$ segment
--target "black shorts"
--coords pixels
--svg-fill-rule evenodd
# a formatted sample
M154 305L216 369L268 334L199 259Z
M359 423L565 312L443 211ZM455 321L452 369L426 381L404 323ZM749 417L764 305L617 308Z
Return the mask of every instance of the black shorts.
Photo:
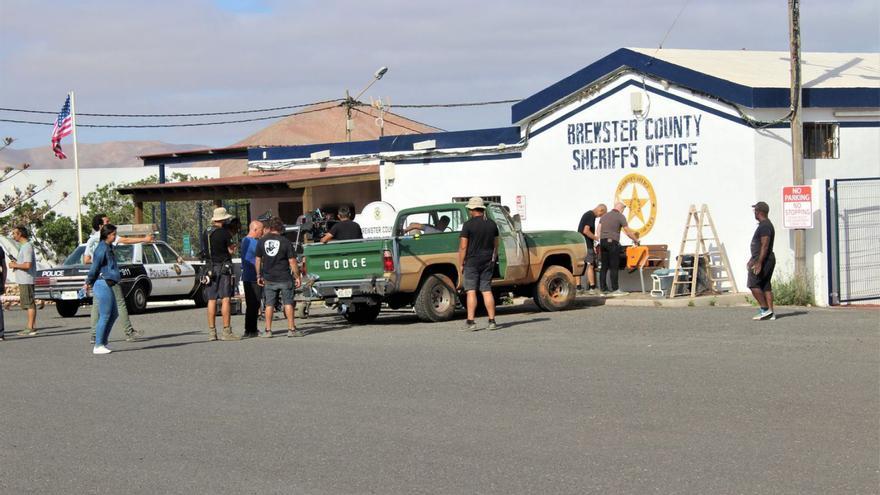
M765 292L770 292L772 289L771 279L775 268L775 256L771 255L764 263L761 272L756 276L752 270L749 270L747 282L747 287L751 289L759 289Z
M209 285L204 286L203 291L206 300L212 300L228 298L232 297L234 293L233 279L232 275L215 275Z
M473 291L478 290L481 292L486 292L491 290L491 282L494 269L494 262L490 261L479 265L465 265L463 272L464 278L464 282L463 286L465 291Z

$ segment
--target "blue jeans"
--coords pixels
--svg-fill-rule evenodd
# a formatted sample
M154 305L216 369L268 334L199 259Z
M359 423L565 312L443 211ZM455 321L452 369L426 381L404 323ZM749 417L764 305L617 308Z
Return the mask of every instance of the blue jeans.
M115 296L111 287L102 278L95 282L93 289L93 296L97 303L99 312L99 316L96 325L96 346L104 346L107 344L109 335L113 325L118 316L118 310Z

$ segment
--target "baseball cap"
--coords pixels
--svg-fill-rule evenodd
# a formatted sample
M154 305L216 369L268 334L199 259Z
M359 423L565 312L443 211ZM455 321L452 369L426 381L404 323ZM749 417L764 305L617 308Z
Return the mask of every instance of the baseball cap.
M760 201L752 205L752 206L755 210L760 211L766 214L769 214L769 207L767 203L762 201Z

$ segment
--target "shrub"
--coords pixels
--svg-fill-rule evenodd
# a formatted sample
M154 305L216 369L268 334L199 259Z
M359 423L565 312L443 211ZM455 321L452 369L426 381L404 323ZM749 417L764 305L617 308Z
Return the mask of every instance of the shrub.
M772 281L774 305L810 306L815 305L814 280L811 274L798 275L790 273L781 273Z

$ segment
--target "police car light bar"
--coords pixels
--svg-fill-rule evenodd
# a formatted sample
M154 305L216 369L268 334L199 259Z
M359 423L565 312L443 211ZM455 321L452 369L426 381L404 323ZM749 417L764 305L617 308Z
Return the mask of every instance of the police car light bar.
M117 226L117 235L123 237L142 237L150 234L154 234L158 232L158 228L156 224L126 224Z

